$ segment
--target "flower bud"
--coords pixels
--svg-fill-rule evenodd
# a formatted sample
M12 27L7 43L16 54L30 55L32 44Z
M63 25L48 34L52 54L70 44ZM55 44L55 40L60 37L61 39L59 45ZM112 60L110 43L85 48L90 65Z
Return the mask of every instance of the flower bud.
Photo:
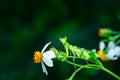
M99 31L98 35L101 37L107 37L111 35L112 34L112 30L107 28L100 28Z

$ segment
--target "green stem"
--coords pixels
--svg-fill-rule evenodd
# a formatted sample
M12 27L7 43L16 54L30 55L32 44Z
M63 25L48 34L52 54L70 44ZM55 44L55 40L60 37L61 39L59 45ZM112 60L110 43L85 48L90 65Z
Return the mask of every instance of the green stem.
M120 42L120 41L119 39L116 43L117 46Z
M83 66L69 61L67 59L66 62L72 65L80 67Z
M75 71L69 79L66 80L73 80L73 79L77 72L83 68L84 67L81 67L76 70Z
M101 68L97 65L93 64L81 65L74 63L70 61L66 60L65 62L66 62L72 65L79 67L88 68L90 68L95 67L93 68L97 67L95 68L99 69Z
M102 70L108 73L117 79L120 80L120 77L106 68L104 67L102 67Z
M79 59L79 57L71 56L67 56L66 58L78 59ZM92 60L87 60L94 63L96 63L96 62Z
M120 32L114 31L112 31L112 34L120 34Z

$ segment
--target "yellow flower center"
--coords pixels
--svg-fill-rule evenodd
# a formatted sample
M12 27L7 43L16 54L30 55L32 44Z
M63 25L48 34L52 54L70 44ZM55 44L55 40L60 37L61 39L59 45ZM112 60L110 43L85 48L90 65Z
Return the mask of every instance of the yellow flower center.
M98 52L97 50L97 54L101 57L99 58L103 61L107 61L108 60L105 56L103 51L99 50Z
M35 53L34 51L34 56L33 60L34 58L34 63L38 63L42 62L43 56L43 55L40 51L36 51Z

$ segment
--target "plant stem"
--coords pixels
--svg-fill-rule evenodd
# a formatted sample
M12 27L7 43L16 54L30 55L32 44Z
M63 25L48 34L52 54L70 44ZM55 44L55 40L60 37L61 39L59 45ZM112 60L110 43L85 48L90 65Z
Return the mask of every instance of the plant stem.
M92 68L92 66L97 67L99 68L97 69L102 69L104 71L108 73L117 79L120 80L120 77L114 73L103 66L101 68L98 66L93 64L83 65L85 66L77 64L76 64L67 60L66 61L66 62L72 65L80 67L81 68L79 68L74 72L76 73L72 73L74 74L67 80L72 80L72 79L74 76L79 70L79 69L86 68Z
M73 80L73 79L77 72L83 68L84 67L81 67L76 70L75 71L69 79L66 80Z
M102 70L108 73L117 79L120 80L120 77L111 71L104 67L102 67Z
M65 62L66 62L70 64L78 67L88 68L97 67L95 68L100 69L98 65L93 64L81 65L74 63L70 61L66 60Z
M79 67L83 66L69 61L68 60L64 61L72 65Z
M117 46L120 42L120 41L119 39L116 43Z

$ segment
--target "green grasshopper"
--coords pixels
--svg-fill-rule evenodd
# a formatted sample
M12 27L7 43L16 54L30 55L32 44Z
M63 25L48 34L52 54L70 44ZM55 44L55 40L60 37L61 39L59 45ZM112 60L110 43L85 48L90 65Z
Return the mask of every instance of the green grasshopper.
M63 45L66 51L66 55L69 56L74 56L75 58L79 58L85 60L91 61L96 63L100 65L102 65L100 61L98 59L98 55L96 54L97 53L91 50L89 50L75 46L71 45L67 42L67 38L66 37L64 38L60 38L60 41Z

